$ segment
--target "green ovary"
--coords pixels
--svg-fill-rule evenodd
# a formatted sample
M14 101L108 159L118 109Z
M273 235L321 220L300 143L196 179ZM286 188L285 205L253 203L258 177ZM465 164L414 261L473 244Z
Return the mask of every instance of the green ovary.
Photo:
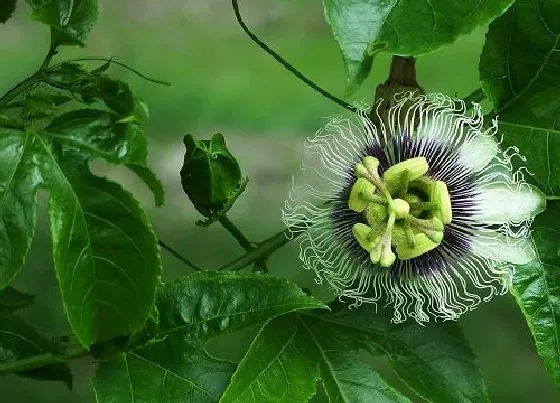
M372 263L388 268L395 262L397 255L400 260L408 260L419 256L437 247L443 239L444 226L452 221L452 213L449 193L444 182L433 180L426 176L429 167L424 157L411 158L395 165L386 170L382 178L378 174L379 161L375 158L367 155L355 168L357 179L351 189L348 205L350 209L363 214L364 222L354 224L351 232L361 247L369 252Z

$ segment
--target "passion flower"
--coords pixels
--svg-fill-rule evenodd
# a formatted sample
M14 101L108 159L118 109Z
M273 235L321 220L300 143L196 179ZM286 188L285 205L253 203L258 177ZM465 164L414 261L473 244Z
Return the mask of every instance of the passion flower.
M326 280L343 301L349 299L355 304L380 302L392 307L394 323L411 317L420 323L435 319L454 319L495 295L507 292L516 265L529 263L536 257L530 236L530 226L535 215L545 209L545 195L524 180L525 168L514 168L525 161L516 147L501 149L496 118L485 128L480 106L474 102L470 113L463 102L438 94L423 96L406 93L395 97L394 104L375 126L362 110L352 119L335 118L306 142L302 171L296 179L283 213L285 224L300 234L300 257L305 268L314 270L318 284Z

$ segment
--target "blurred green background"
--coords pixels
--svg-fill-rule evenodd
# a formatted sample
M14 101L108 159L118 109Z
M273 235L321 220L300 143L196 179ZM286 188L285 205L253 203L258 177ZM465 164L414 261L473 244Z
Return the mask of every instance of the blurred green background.
M280 210L298 165L303 139L313 134L329 117L344 111L305 86L249 40L236 24L229 0L100 0L100 16L85 49L65 49L59 57L112 56L133 66L144 73L172 83L171 88L144 81L125 71L114 68L115 75L130 82L133 89L150 106L151 118L146 129L151 148L150 162L166 187L167 199L164 208L155 208L149 193L140 182L123 170L95 162L95 169L123 183L136 194L150 214L158 235L200 265L207 267L218 266L243 252L218 224L206 230L193 225L199 217L183 194L178 176L183 156L182 136L187 132L205 138L222 131L250 181L248 189L231 212L231 217L252 240L263 239L282 228ZM496 402L559 402L560 395L537 356L527 327L511 296L502 296L461 318L461 323L478 356L492 400ZM249 25L275 49L316 82L336 94L342 95L345 84L344 69L338 49L324 20L320 0L242 0L242 11ZM38 295L35 305L23 312L23 316L43 332L53 335L68 332L53 271L50 245L43 203L35 240L27 264L13 284L21 290ZM486 27L481 28L439 51L417 58L418 81L428 92L439 91L463 97L479 87L477 67ZM48 28L28 20L29 8L20 0L15 17L0 28L0 94L31 73L39 66L48 46ZM60 383L41 383L12 376L0 377L0 402L94 402L90 381L95 365L93 358L85 358L72 363L75 379L74 390L70 392ZM295 245L289 245L273 256L270 263L271 274L290 278L322 295L329 295L316 286L310 273L301 270ZM390 57L382 55L376 58L372 75L352 100L371 102L375 87L386 78ZM213 343L210 347L231 358L241 357L253 328ZM172 279L188 272L187 268L164 252L165 279ZM384 361L374 361L374 365L388 378L400 385Z

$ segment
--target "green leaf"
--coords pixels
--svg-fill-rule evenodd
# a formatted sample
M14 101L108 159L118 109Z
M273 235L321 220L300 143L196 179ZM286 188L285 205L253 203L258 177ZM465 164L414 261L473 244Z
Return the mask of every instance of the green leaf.
M154 301L155 290L161 271L161 264L156 238L144 213L134 198L119 186L89 173L86 159L71 159L69 149L51 148L46 139L33 132L24 133L4 130L0 138L1 145L0 160L3 168L0 180L2 187L1 221L0 278L4 287L22 265L32 238L35 221L35 193L38 185L49 190L49 208L56 274L60 284L64 305L71 325L81 342L86 346L93 343L137 330L142 326Z
M477 26L485 24L500 15L512 4L514 0L480 0L475 3L461 0L437 1L426 1L408 0L396 1L374 0L322 0L326 18L332 29L341 50L346 69L348 82L347 95L353 93L369 74L373 56L380 51L386 51L392 54L414 56L429 52L454 41L461 35L469 33Z
M86 38L96 22L98 14L98 4L97 0L26 0L32 9L31 17L36 20L50 26L53 40L53 43L71 45L83 45Z
M147 155L147 143L145 137L136 124L128 122L120 122L121 117L111 112L97 109L80 109L70 111L59 116L52 121L49 126L45 128L44 134L54 139L59 143L74 147L80 152L88 154L94 157L101 157L111 163L126 163L145 164Z
M185 135L183 141L186 149L183 166L180 172L182 186L185 192L197 210L206 217L212 218L226 211L232 200L238 197L243 183L240 168L237 161L227 148L223 135L215 133L210 140L195 141L191 135Z
M375 307L366 304L354 309L349 309L347 305L337 303L331 305L332 313L319 315L318 319L339 328L340 333L349 335L362 333L367 335L367 346L372 353L385 355L400 378L420 396L429 401L436 402L489 402L483 379L475 356L456 322L430 323L423 327L412 321L396 324L391 323L389 314L381 310L376 312Z
M209 337L267 320L272 317L296 310L325 307L320 302L304 294L300 289L284 280L251 273L219 272L199 272L163 286L159 292L156 304L159 312L159 332L151 344L131 352L125 352L115 359L100 364L94 380L94 389L99 402L168 401L215 402L224 390L235 368L235 364L212 357L205 351L204 346Z
M125 163L126 167L139 177L148 187L152 193L154 197L154 201L155 205L159 207L163 205L165 201L165 194L164 190L163 185L152 170L148 167L144 165L133 163Z
M254 273L220 272L209 271L196 273L165 285L157 298L157 305L160 315L160 330L163 334L179 331L184 332L189 340L203 344L210 336L265 321L273 317L297 310L317 308L322 308L326 306L312 297L305 294L296 286L286 280Z
M33 295L21 292L11 287L8 287L1 291L0 292L0 313L11 312L24 308L30 305L34 302L35 296Z
M365 347L367 339L365 334L358 332L350 332L345 328L321 320L309 315L300 315L300 323L306 332L309 344L313 346L308 352L318 363L326 392L331 402L346 402L350 403L357 402L409 402L409 400L388 384L376 373L360 360L357 354L358 350Z
M54 139L59 143L74 148L80 152L96 157L101 157L110 163L119 164L124 164L141 179L145 182L154 195L155 203L158 207L164 203L164 191L161 183L147 165L147 141L139 125L129 121L123 122L119 116L109 111L94 109L81 109L68 112L54 119L43 133Z
M323 320L313 314L293 313L276 318L267 323L255 340L233 376L230 384L221 399L221 403L240 402L266 402L271 401L307 402L314 394L319 372L330 402L409 402L409 400L389 385L376 373L359 359L358 350L367 348L368 336L366 332L358 331Z
M560 41L560 22L556 17L560 12L560 3L540 0L533 1L523 0L517 2L507 13L491 24L481 58L479 67L484 90L493 103L494 108L500 119L500 130L503 135L503 147L519 147L520 153L527 156L526 163L517 158L512 161L517 165L526 165L530 174L525 178L550 196L560 195L560 168L557 163L560 156L560 77L558 70L560 55L558 48ZM560 209L557 201L550 201L545 212L537 216L533 224L533 237L538 257L536 261L517 268L513 281L513 293L525 316L534 338L538 352L556 383L560 384L560 297L559 255L560 245L558 229L553 225L560 221Z
M4 23L8 21L8 20L12 15L15 10L16 6L16 0L3 0L0 4L0 23Z
M214 358L204 351L185 342L176 335L172 335L165 340L138 351L123 353L110 361L102 362L97 370L93 382L97 402L102 403L116 402L121 403L150 402L191 402L195 403L216 402L227 384L232 373L235 368L235 364Z
M306 403L312 398L316 391L316 384L319 377L317 365L313 360L307 357L308 345L308 337L297 316L293 315L283 315L267 323L256 337L232 378L230 384L220 400L221 403L244 402L275 402Z
M34 234L36 219L35 197L37 189L41 180L41 176L37 162L33 157L37 150L36 138L32 135L25 135L19 131L0 128L0 290L9 284L23 264Z
M284 279L258 273L245 273L226 271L205 271L195 273L166 284L159 290L156 302L159 313L159 323L160 335L179 332L192 341L203 344L210 337L239 329L251 325L263 322L271 318L299 310L328 308L324 304L313 297L306 294L296 285Z
M135 199L118 185L90 174L86 167L78 165L80 161L63 161L61 165L43 142L42 168L45 184L50 193L49 208L55 267L65 307L71 326L83 345L88 346L94 343L138 330L143 324L149 313L162 269L156 238L145 214Z
M36 355L53 351L53 347L49 341L39 334L25 322L12 314L4 313L0 313L0 363L16 361ZM38 369L19 372L18 375L35 379L46 380L63 381L71 390L72 386L72 375L67 364L59 363L61 364L54 364Z

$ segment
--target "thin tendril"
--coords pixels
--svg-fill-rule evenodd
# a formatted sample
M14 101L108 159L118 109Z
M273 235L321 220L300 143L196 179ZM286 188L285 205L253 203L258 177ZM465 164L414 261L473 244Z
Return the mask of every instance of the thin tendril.
M65 59L64 63L68 63L86 61L103 61L114 64L118 65L132 72L141 78L147 81L162 85L171 86L170 82L160 80L152 78L147 76L130 66L122 62L117 61L111 58L95 57L91 57L87 58L78 58L66 60Z
M232 0L232 4L235 15L238 22L241 27L251 40L257 44L262 49L274 58L278 62L289 71L311 88L320 93L320 94L348 110L355 113L358 109L347 102L337 97L320 87L315 83L304 75L262 41L253 33L250 30L244 22L241 16L238 3L238 0Z

